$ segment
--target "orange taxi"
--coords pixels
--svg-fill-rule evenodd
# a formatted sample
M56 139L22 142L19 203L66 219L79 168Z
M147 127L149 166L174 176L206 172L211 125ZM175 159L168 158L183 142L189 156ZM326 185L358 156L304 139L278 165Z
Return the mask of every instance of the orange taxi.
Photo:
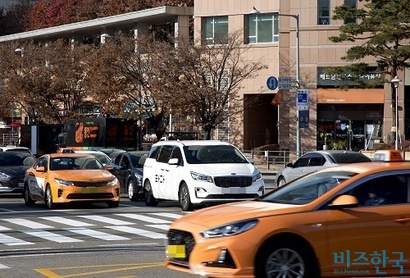
M77 202L106 202L109 207L118 207L120 200L120 185L118 179L106 169L96 157L90 154L70 153L56 153L54 154L47 154L39 157L33 166L26 171L23 193L24 200L27 205L32 205L37 201L45 202L49 209L58 204Z
M320 277L357 277L410 276L410 164L405 162L366 162L328 168L304 176L251 201L236 202L198 210L193 213L185 215L172 223L167 233L166 267L176 270L208 277L303 277L309 278Z

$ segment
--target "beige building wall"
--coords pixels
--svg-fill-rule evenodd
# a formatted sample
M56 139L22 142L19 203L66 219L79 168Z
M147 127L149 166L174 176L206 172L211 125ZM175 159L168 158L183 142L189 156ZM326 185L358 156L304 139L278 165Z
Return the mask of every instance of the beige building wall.
M309 89L309 114L310 120L309 127L300 129L300 151L316 150L317 135L317 67L341 66L347 63L340 59L345 55L347 50L352 47L355 43L332 43L328 37L338 35L338 30L343 21L332 21L332 13L336 6L344 5L344 0L330 0L330 25L318 25L318 0L293 1L289 0L196 0L194 10L194 21L196 39L200 37L201 23L201 17L229 15L229 31L243 30L244 15L249 14L254 6L260 13L279 13L279 43L263 44L255 44L243 61L261 59L268 65L269 69L260 73L257 78L245 82L245 87L242 94L256 94L260 89L267 93L277 93L279 90L269 91L266 87L266 79L272 75L278 77L290 77L296 81L297 51L296 19L286 15L299 15L299 42L300 54L299 58L300 72L300 89ZM279 143L281 147L293 151L297 150L297 132L296 87L289 90L281 90L280 94L279 117ZM391 100L390 86L388 83L384 89L384 104L383 134L389 134L392 125ZM403 105L404 92L402 86L399 90L399 106ZM377 65L369 59L362 62L367 62L371 65ZM403 135L404 123L399 127ZM362 1L357 1L358 6L364 5ZM348 94L348 91L341 91L341 94ZM401 113L398 118L404 118ZM372 91L368 91L370 98ZM244 127L238 126L239 130ZM401 76L402 81L405 76Z

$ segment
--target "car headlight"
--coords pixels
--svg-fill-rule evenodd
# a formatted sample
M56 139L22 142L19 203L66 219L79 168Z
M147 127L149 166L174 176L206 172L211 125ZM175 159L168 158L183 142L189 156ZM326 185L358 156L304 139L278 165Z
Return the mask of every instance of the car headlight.
M109 186L116 186L118 182L118 180L115 176L113 179L108 181L107 184Z
M142 179L142 175L138 174L139 173L134 173L135 178L139 181L143 180Z
M72 186L74 185L72 181L65 180L61 179L55 178L56 183L57 183L62 186Z
M0 173L0 178L3 179L9 179L10 177L11 176L5 173L1 172Z
M260 172L258 171L254 176L253 174L252 181L254 182L258 180L261 180L262 178L262 176Z
M191 175L194 180L203 181L212 183L213 182L213 178L211 176L198 173L194 172L191 172Z
M204 238L208 238L225 237L230 236L237 235L244 232L249 230L256 226L259 220L255 219L248 219L246 220L240 221L212 228L201 232L200 235Z

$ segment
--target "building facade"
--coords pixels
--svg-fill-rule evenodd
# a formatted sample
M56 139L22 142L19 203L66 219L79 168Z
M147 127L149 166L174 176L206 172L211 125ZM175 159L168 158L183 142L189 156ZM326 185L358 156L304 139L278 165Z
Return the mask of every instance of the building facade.
M260 87L269 105L245 111L241 120L242 125L236 126L238 134L244 134L236 143L246 149L266 144L279 144L280 148L295 151L305 151L329 147L329 142L333 142L335 147L359 150L373 147L373 143L390 141L389 135L394 127L392 109L392 89L389 83L370 89L351 88L347 89L339 89L344 83L337 77L325 73L325 68L346 65L342 58L355 43L334 44L329 40L329 36L336 36L340 26L345 22L332 20L332 13L336 6L345 4L353 7L364 3L354 0L310 0L304 1L270 0L249 1L245 0L196 0L194 10L196 30L200 30L196 36L206 36L213 25L213 32L242 30L244 44L253 44L252 50L244 60L262 60L270 67L256 78L245 82L243 93L245 103L260 93ZM409 136L406 112L406 100L410 90L409 72L398 75L401 81L398 88L399 141L403 142ZM292 88L273 89L268 80L273 76L276 80L292 78ZM367 74L361 77L362 81L369 82L382 76L374 73L375 62L368 58L369 69ZM297 97L308 96L306 102L297 101Z

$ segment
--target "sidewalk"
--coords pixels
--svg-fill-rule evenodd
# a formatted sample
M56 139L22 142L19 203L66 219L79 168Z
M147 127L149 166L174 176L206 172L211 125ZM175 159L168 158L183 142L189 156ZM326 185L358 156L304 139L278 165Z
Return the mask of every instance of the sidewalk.
M275 164L270 163L269 166L266 161L255 159L254 164L254 165L262 174L263 175L276 175L277 171L283 168L284 167L283 165Z

